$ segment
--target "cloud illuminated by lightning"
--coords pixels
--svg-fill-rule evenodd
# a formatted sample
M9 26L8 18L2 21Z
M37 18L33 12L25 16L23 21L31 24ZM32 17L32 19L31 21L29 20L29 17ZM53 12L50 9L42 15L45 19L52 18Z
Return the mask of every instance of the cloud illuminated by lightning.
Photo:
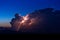
M38 22L38 17L34 18L30 18L29 15L24 16L23 17L22 16L23 20L19 22L17 21L15 25L16 25L16 30L19 31L20 29L24 29L22 30L26 29L26 30L32 26L32 25L36 25Z

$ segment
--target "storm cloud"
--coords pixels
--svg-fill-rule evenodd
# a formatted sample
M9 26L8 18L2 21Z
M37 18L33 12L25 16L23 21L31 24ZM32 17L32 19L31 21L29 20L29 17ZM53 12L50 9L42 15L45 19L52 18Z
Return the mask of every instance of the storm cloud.
M33 12L26 15L27 16L21 17L24 19L19 23L24 23L19 25L21 26L18 27L22 27L18 29L21 31L26 32L30 32L43 33L60 33L60 28L59 30L60 26L59 23L60 25L60 10L55 10L52 8L47 8L43 9L37 10ZM26 20L26 18L27 18L27 19Z

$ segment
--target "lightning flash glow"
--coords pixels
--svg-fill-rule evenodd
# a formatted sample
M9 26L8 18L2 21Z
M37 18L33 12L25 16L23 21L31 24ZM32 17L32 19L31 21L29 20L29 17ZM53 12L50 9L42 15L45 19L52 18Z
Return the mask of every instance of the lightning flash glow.
M23 29L27 29L31 27L31 25L37 24L38 21L37 18L30 18L29 15L24 16L23 17L22 16L23 20L17 23L16 26L17 27L16 30L18 31L22 29L25 30Z

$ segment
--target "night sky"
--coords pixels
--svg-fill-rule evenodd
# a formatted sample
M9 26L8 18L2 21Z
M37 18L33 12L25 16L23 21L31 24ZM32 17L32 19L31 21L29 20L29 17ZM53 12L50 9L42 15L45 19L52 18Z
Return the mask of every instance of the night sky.
M18 13L22 15L23 16L27 14L28 13L30 13L35 10L47 8L49 7L50 9L50 7L56 9L60 9L60 0L0 0L0 26L4 24L6 24L7 25L14 16L15 13Z

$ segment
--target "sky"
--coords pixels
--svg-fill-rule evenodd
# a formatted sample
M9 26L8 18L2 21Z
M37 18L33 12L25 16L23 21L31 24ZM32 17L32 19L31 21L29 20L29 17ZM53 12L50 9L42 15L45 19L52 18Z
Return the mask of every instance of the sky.
M19 13L20 15L24 16L28 13L30 13L34 11L35 10L43 9L46 8L50 7L56 9L58 9L59 11L60 7L60 0L0 0L0 26L4 26L2 25L6 26L4 25L9 25L9 23L13 17L14 17L15 13Z

